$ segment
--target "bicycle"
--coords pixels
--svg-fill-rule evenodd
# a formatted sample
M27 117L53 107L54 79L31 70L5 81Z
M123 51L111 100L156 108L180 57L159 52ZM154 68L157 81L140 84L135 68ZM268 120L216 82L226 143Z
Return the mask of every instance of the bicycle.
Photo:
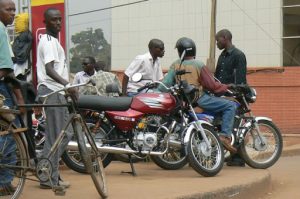
M31 107L35 106L46 107L68 107L69 113L69 117L65 125L46 158L37 158L34 148L34 143L27 139L26 134L27 128L17 128L12 122L8 122L4 120L0 120L0 136L11 134L16 144L16 148L13 153L9 154L9 156L4 156L3 152L6 150L6 145L0 147L0 170L6 170L12 172L14 177L12 183L14 187L14 190L8 190L2 194L9 198L14 199L18 198L22 192L26 179L41 182L51 181L52 166L49 159L57 150L67 132L69 125L72 125L77 142L80 154L88 174L90 174L96 188L102 198L107 198L107 190L105 176L100 153L97 149L97 146L87 125L84 121L77 108L75 100L69 95L68 90L70 88L84 86L90 82L69 86L42 96L45 103L49 96L62 91L64 91L67 104L32 104L18 105L21 107ZM58 186L53 186L53 191L58 195L63 195L66 191ZM20 111L9 109L6 110L0 109L0 113L12 114L17 115ZM39 179L37 180L28 178L29 171ZM0 197L2 199L1 194Z

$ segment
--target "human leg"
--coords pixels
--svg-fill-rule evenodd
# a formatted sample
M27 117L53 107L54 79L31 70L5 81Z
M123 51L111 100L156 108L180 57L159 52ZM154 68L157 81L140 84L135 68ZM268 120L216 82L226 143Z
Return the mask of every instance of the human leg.
M7 135L0 136L0 152L2 157L1 158L0 163L5 164L10 164L12 165L16 163L16 152L15 154L16 144L11 133ZM9 169L0 169L0 188L9 186L12 181L14 177L14 173L13 170ZM13 106L13 100L10 92L9 89L6 84L2 81L0 81L0 94L1 94L5 97L4 104L4 105L9 107L10 108L14 107Z
M236 107L235 103L231 101L224 98L212 96L205 94L199 98L197 103L200 107L206 111L216 114L221 113L222 115L222 123L221 130L224 135L228 137L232 136L231 135L233 126L234 118L236 111Z
M67 133L67 136L64 137L62 142L59 146L56 152L51 155L51 157L48 157L51 148L54 144L61 131L65 125L68 114L67 108L63 107L45 107L46 116L45 135L45 140L42 157L49 159L52 165L52 169L51 182L49 181L42 184L49 187L59 185L59 159L71 137L70 133ZM57 93L48 97L46 104L66 104L64 97L60 94ZM39 95L43 95L52 92L51 90L44 86L40 86L38 92Z
M219 135L220 139L223 143L224 147L228 150L233 153L237 152L236 148L231 145L231 137L234 119L235 114L236 110L236 106L235 103L229 100L219 97L211 96L207 94L203 94L198 100L198 105L206 111L216 114L222 113L222 119L221 132L219 132Z

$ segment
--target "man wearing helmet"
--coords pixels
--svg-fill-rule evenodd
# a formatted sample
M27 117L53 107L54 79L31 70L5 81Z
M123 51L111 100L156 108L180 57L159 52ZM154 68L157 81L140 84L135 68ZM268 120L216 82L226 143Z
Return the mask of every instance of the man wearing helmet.
M125 73L122 84L122 91L123 95L127 95L132 96L137 94L137 89L143 86L150 81L150 82L154 81L158 81L162 79L163 75L161 67L159 58L163 57L165 52L164 48L164 44L161 40L157 39L151 39L148 45L149 50L150 51L142 55L138 55L131 63L125 71ZM136 73L141 73L142 75L142 80L138 82L136 82L132 81L132 76Z
M229 143L231 142L230 138L231 136L236 108L235 104L231 101L223 98L210 95L205 91L209 91L210 93L221 94L226 92L229 87L228 85L222 84L216 81L215 80L212 74L206 66L200 61L195 59L196 53L196 46L193 40L189 38L183 37L178 40L175 47L178 51L178 55L183 58L182 65L180 59L176 60L171 66L166 76L163 81L167 86L171 86L175 84L177 80L175 73L176 70L180 70L184 69L187 73L181 76L181 80L185 80L188 83L193 85L199 88L200 96L197 101L198 106L207 111L212 113L221 114L223 122L221 127L220 138L223 143L224 147L232 153L236 153L238 151Z

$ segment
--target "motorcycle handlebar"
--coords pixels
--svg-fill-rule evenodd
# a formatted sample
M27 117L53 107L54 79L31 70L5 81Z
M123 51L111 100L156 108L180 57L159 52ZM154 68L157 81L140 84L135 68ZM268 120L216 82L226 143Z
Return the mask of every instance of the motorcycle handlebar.
M140 92L145 89L149 88L153 88L156 87L157 84L159 84L163 86L166 90L171 90L171 88L167 87L163 82L157 81L155 81L151 83L148 83L140 88L136 90L139 92Z

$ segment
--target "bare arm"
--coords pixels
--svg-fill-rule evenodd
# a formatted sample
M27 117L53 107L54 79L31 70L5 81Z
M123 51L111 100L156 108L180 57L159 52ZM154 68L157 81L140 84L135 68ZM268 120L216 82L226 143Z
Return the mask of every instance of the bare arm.
M1 69L0 72L0 78L1 80L4 76L8 82L11 83L12 83L13 88L13 92L16 97L17 103L18 104L25 104L23 96L21 91L20 86L18 83L18 81L15 77L13 71L9 69ZM23 115L26 111L27 110L23 107L19 107L20 111Z
M129 77L125 74L124 73L122 84L122 93L123 95L127 95L127 87L129 79Z
M50 62L45 65L46 69L46 74L50 77L55 81L65 86L66 85L69 83L68 81L64 79L59 75L57 73L54 69L54 61Z
M46 69L46 74L50 77L55 81L65 86L70 83L68 81L64 79L59 75L57 73L54 69L54 61L53 61L51 62L50 62L45 65ZM75 88L69 88L68 91L71 95L77 102L78 99L78 90Z

